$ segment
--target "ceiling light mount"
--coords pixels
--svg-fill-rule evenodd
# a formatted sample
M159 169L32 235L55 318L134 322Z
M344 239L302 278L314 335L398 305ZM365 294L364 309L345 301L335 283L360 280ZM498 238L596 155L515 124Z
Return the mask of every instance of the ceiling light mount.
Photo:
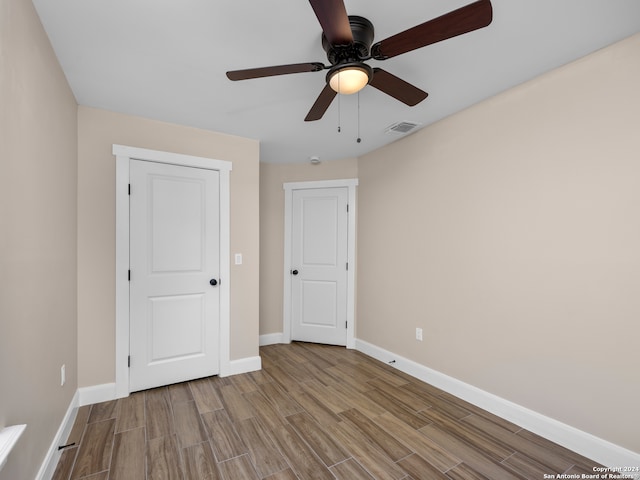
M331 44L324 33L322 35L322 45L327 55L329 62L333 65L347 61L361 61L370 58L370 51L372 43L374 39L374 25L367 19L361 16L349 15L348 19L353 38L353 42L346 44Z
M327 75L326 80L333 90L341 94L349 94L356 93L367 85L373 76L373 69L363 62L370 58L370 50L374 37L374 26L368 19L358 16L349 16L348 18L353 40L347 44L331 43L323 32L322 39L322 45L332 66Z

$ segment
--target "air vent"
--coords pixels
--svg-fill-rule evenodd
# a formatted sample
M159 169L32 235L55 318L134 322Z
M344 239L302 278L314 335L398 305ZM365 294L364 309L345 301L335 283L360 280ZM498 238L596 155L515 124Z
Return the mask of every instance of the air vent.
M401 121L403 122L398 122L393 124L386 129L385 133L389 134L402 135L406 134L412 131L417 128L421 124L405 121Z

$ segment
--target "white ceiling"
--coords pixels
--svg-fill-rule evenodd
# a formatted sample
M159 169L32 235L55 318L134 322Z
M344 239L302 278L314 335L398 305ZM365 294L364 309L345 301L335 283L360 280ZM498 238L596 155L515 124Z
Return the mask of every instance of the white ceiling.
M325 71L232 82L226 78L225 71L302 62L328 62L320 42L321 28L307 0L33 0L78 103L84 105L261 140L261 162L308 162L311 156L319 156L321 161L358 156L399 138L384 132L390 124L400 121L413 121L424 126L525 81L640 31L640 0L492 0L494 16L491 26L381 62L370 60L369 65L381 67L430 93L428 99L411 108L369 86L360 93L360 143L355 142L358 135L358 95L338 96L320 121L307 122L303 120L325 83ZM344 0L348 14L367 17L376 26L375 42L472 2L468 0Z

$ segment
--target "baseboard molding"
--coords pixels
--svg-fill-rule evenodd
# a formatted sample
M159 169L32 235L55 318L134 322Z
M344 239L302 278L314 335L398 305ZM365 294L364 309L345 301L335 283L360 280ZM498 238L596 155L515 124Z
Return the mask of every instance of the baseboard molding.
M521 406L413 361L362 340L355 339L355 349L371 357L388 364L393 359L395 368L441 389L537 434L609 467L632 466L640 466L640 454L634 452ZM72 429L78 407L116 399L115 383L111 383L89 387L84 387L77 390L47 453L35 480L48 480L52 477L60 457L58 446L63 444ZM228 371L222 377L261 370L261 357L255 356L230 362ZM281 343L281 334L268 334L260 337L260 346Z
M284 335L281 331L280 333L274 333L270 334L260 335L259 340L259 346L266 346L275 344L290 343L288 342L284 342Z
M109 383L107 384L97 385L89 387L83 387L78 390L79 400L79 406L89 405L117 399L116 383ZM261 369L261 358L258 356L230 361L224 371L221 370L219 376L224 377L259 370Z
M109 383L100 385L79 388L76 392L71 402L56 435L53 440L43 463L37 475L35 480L48 480L52 478L54 472L61 454L57 447L62 445L69 435L74 423L78 407L99 403L116 399L116 383ZM229 364L229 369L223 376L229 376L259 370L261 369L261 358L258 356L232 361Z
M248 373L254 371L261 370L261 356L256 356L254 357L249 357L237 360L230 361L227 368L224 372L220 371L220 377L225 377L244 373Z
M640 454L629 450L514 403L408 359L362 340L356 339L356 349L363 353L387 364L392 361L395 368L441 389L556 443L609 467L632 466L640 466Z
M72 429L76 416L80 398L79 391L77 390L67 410L59 428L51 444L39 471L34 480L48 480L52 478L62 452L57 448L65 443Z
M107 384L97 385L89 387L84 387L79 389L79 406L84 406L116 399L116 383L109 383Z

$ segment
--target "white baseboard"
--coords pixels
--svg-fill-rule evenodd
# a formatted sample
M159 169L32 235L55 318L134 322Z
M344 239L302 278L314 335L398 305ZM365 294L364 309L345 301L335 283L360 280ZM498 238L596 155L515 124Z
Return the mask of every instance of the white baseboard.
M393 364L395 368L445 391L558 444L609 467L632 466L640 466L640 454L629 450L509 401L413 361L364 341L356 339L357 350L385 363L395 360Z
M284 336L282 332L276 333L260 335L259 340L259 346L266 346L276 344L289 343L284 341Z
M254 371L261 370L261 356L256 356L254 357L249 357L237 360L230 361L228 367L224 372L220 371L220 377L224 377L238 374L247 373Z
M393 366L399 370L428 383L567 448L609 467L632 466L640 466L640 454L636 453L504 399L413 361L364 341L356 338L355 349L385 363L395 360ZM63 444L72 429L78 407L116 399L115 383L79 388L71 402L38 473L35 480L48 480L52 477L61 454L57 447ZM223 376L227 376L261 370L261 357L255 356L230 362L229 369ZM264 345L279 343L280 334L272 334L259 337L261 346L265 340Z
M43 462L34 480L49 480L52 478L62 452L58 447L64 444L72 429L76 416L79 405L79 391L76 391L62 421L60 426L51 444Z
M78 390L79 398L79 406L83 406L118 399L115 382L107 384L97 385L89 387L83 387ZM223 371L221 370L219 376L224 377L259 370L261 369L261 358L258 356L230 361L227 367Z
M69 435L73 426L77 412L78 407L112 400L116 399L116 383L110 383L88 387L82 387L77 390L47 453L35 480L47 480L51 479L62 452L58 450L58 446L62 445ZM225 372L225 376L234 375L259 370L261 369L261 357L255 356L229 362L229 370Z
M97 385L89 387L83 387L78 390L79 394L79 405L84 406L99 403L116 399L116 383L109 383L107 384Z

